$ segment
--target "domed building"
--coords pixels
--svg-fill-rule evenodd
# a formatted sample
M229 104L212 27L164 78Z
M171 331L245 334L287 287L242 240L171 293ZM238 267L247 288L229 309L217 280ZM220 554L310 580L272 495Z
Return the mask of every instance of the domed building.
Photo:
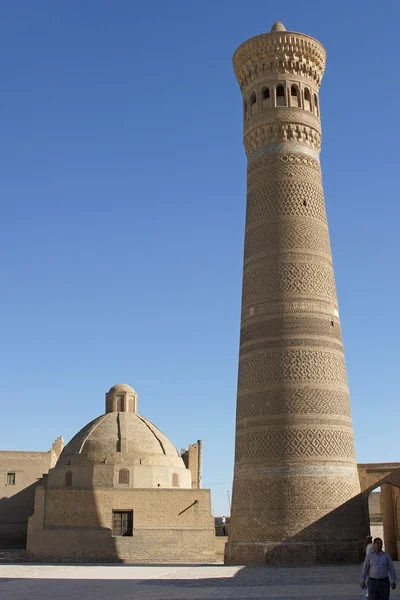
M106 413L90 422L77 433L65 447L55 467L39 481L36 490L34 512L29 519L27 549L34 556L44 558L138 562L194 562L215 560L214 526L211 511L210 490L199 489L199 448L194 444L184 456L185 462L168 438L152 423L137 413L137 394L129 385L120 384L112 387L106 395Z

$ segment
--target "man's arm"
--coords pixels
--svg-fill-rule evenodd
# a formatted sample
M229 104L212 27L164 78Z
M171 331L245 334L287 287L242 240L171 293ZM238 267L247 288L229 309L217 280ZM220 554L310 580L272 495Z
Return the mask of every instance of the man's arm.
M362 588L365 584L365 580L368 574L370 565L370 555L367 555L364 561L361 574L361 579L360 584L362 584Z
M387 563L388 569L390 576L391 583L396 583L396 574L392 559L391 558L388 554L387 556Z

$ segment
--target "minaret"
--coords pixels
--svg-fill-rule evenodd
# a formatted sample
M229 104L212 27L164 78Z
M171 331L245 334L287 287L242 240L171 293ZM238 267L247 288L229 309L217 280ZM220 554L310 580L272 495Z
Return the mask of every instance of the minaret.
M288 31L277 21L269 33L252 38L240 46L233 57L234 70L243 95L244 143L248 161L247 178L247 198L236 429L235 464L231 521L226 556L227 564L304 563L356 560L361 536L354 503L336 510L360 491L357 471L344 356L319 158L321 143L319 90L325 67L325 50L319 42L306 35Z

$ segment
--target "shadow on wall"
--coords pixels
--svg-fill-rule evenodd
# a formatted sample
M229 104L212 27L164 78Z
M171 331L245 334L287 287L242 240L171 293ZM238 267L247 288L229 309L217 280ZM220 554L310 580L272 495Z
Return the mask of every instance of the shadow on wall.
M21 549L26 547L28 517L33 513L35 489L36 482L23 489L10 497L4 497L0 499L0 548L5 549Z
M364 491L340 506L284 542L265 550L264 560L266 564L282 565L287 564L318 564L322 565L334 564L359 563L364 559L363 552L363 544L365 533L369 531L368 493ZM293 545L301 542L301 552L297 553L294 561L293 552Z
M358 563L364 559L363 548L362 548L364 537L370 530L370 519L368 499L371 492L378 486L382 486L387 483L396 487L400 487L400 469L396 469L384 476L380 475L365 480L370 485L359 494L283 543L277 544L269 549L264 549L264 563L278 565L293 564L293 543L302 542L302 547L298 564ZM397 560L397 552L390 552L394 560ZM327 539L331 542L314 542L320 539Z
M116 539L113 535L113 524L110 517L110 526L105 526L104 516L101 512L97 496L93 489L74 489L67 470L65 474L65 485L61 487L52 487L47 476L43 477L37 484L35 492L35 510L29 520L27 545L28 555L33 560L37 559L41 561L58 562L62 559L72 560L71 562L83 560L87 562L118 562L118 556ZM89 488L93 488L92 480Z

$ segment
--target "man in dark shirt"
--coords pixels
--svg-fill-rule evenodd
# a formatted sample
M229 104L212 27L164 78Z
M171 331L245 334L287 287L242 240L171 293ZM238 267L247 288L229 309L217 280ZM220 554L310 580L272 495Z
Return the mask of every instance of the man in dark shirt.
M396 588L396 575L393 563L391 557L386 553L382 551L383 541L379 538L375 538L373 544L374 550L365 557L361 575L360 587L364 590L366 577L368 576L368 586L369 600L388 600L390 593L390 585L393 590ZM390 574L391 585L389 582L389 578L388 574Z

